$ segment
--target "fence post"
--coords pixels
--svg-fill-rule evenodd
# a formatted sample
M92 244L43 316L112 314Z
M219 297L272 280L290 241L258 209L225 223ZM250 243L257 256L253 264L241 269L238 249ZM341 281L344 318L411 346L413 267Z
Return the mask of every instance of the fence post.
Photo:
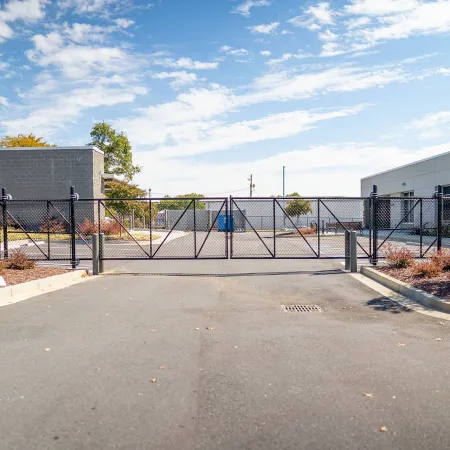
M194 206L193 211L194 229L194 257L197 258L197 236L196 217L196 201L194 198L193 203L194 201L193 206Z
M376 266L378 262L378 192L377 185L373 185L371 196L372 208L372 255L372 265Z
M345 270L350 270L350 231L346 230L345 231Z
M7 201L9 198L6 192L6 188L2 188L2 216L3 238L3 256L5 259L9 257L8 250L8 236L7 213Z
M75 202L78 198L78 194L75 193L75 188L73 185L70 189L70 211L71 245L71 265L74 270L77 266L76 253L76 231L75 208Z
M105 234L103 233L99 233L99 273L104 273L104 258L105 240Z
M357 271L357 232L355 231L351 231L350 234L350 272L352 273L356 273Z
M275 259L276 255L276 201L274 197L273 202L273 252L274 252L273 256Z
M438 185L438 190L436 194L437 200L437 250L440 251L442 247L442 240L443 218L443 187L442 185Z
M99 234L97 233L93 233L92 236L92 257L93 275L98 275L99 273Z

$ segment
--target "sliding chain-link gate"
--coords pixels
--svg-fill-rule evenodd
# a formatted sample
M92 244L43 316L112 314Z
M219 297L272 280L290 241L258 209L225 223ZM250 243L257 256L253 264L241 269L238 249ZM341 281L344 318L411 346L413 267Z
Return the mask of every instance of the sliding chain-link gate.
M317 197L313 198L254 198L250 197L210 198L187 198L79 199L72 189L69 199L47 200L12 200L3 189L0 205L0 258L7 258L15 251L21 251L33 260L70 261L75 268L79 261L92 259L92 234L101 234L100 256L102 260L211 259L314 259L318 258L341 259L346 256L345 236L348 231L356 231L358 236L358 257L368 259L375 263L381 259L389 246L408 248L418 258L429 256L442 247L450 247L450 198L443 197L441 189L433 198L397 197L377 196L376 188L370 197L340 198Z

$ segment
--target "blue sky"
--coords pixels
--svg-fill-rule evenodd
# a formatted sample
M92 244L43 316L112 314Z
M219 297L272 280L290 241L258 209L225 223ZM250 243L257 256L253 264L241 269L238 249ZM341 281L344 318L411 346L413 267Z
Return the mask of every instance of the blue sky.
M0 0L0 134L34 133L60 145L85 145L94 122L105 120L129 136L137 162L144 168L134 181L158 194L197 193L247 195L248 175L253 174L257 195L281 194L281 166L287 166L287 190L307 195L359 195L359 180L363 176L450 150L449 59L450 0L339 0L326 2L289 0L63 0Z

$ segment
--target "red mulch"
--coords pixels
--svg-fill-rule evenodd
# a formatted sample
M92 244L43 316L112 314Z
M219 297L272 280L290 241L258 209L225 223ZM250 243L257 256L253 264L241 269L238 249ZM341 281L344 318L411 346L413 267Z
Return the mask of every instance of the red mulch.
M377 270L401 281L411 285L426 292L446 300L450 300L450 272L443 272L439 277L426 278L414 276L412 268L400 269L396 269L388 267L378 267Z
M0 274L5 280L8 286L14 285L43 278L45 278L56 275L62 274L67 272L67 270L58 268L38 267L32 269L24 270L20 270L4 269Z

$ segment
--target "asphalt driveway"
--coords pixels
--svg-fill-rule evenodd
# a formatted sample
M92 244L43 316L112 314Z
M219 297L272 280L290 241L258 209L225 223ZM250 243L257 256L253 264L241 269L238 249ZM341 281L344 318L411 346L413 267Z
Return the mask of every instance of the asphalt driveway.
M449 383L450 322L407 311L383 298L340 270L340 264L327 261L203 261L195 269L204 276L193 276L188 262L149 262L152 276L107 276L0 309L0 449L199 449L203 450L396 449L446 449L450 447ZM281 311L280 304L318 304L324 313L288 313ZM135 266L117 265L115 271L136 270Z

